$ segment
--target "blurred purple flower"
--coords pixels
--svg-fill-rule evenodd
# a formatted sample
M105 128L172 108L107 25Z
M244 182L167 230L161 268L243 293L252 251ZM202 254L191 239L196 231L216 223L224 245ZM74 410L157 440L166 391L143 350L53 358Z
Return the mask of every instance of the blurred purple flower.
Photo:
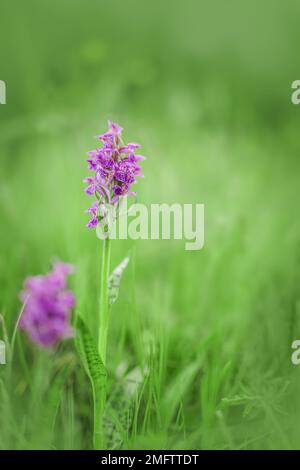
M93 216L86 225L89 229L97 226L101 217L99 211L101 206L107 204L117 205L121 197L128 196L134 196L137 194L131 191L131 186L136 183L136 177L143 177L141 167L136 163L146 158L133 152L141 146L136 143L129 143L125 145L122 140L122 129L118 124L108 121L108 132L96 137L102 142L102 147L88 152L89 159L87 159L88 167L94 174L84 179L84 182L88 185L85 189L86 194L97 196L97 201L86 211Z
M51 348L65 338L73 336L73 330L70 324L71 309L75 306L75 298L74 293L67 289L67 278L75 270L71 264L60 262L56 262L53 267L52 271L45 275L40 275L29 277L25 280L23 290L20 295L21 300L26 304L19 324L20 328L26 332L32 342L46 348Z

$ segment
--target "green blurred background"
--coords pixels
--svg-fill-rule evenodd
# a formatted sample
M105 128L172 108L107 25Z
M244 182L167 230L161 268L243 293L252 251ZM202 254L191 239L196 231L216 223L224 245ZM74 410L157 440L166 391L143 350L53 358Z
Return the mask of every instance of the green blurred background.
M125 128L125 139L143 143L145 179L137 185L139 203L205 203L205 248L198 252L187 252L182 241L117 241L113 243L113 266L129 253L132 261L124 277L119 299L112 311L108 359L110 378L110 397L106 420L110 448L186 448L207 449L300 448L298 425L300 414L300 369L291 364L291 341L300 338L300 299L299 144L300 108L291 104L291 83L299 77L299 1L167 0L163 1L29 0L25 2L2 0L0 7L0 78L7 84L7 105L0 105L0 212L1 216L0 307L10 337L20 308L18 295L26 275L46 272L53 256L75 263L78 271L72 280L79 308L94 332L97 307L101 247L93 232L86 229L84 210L90 201L83 192L82 180L86 175L85 153L97 144L92 137L104 131L109 117ZM0 369L0 448L90 448L92 414L89 384L79 364L71 340L51 358L31 346L23 335L18 334L13 363Z

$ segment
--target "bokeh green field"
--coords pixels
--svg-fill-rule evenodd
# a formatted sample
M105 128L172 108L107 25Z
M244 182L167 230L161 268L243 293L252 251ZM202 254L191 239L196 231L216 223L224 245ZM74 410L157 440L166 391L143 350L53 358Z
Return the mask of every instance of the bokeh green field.
M123 280L119 299L112 309L108 351L109 395L106 417L107 440L109 448L186 449L263 449L300 448L300 368L291 364L291 342L300 337L300 225L299 216L300 144L299 139L300 109L290 103L291 82L299 78L300 4L295 1L192 1L86 1L57 0L17 2L2 0L0 8L0 78L7 84L7 105L0 105L0 211L1 217L0 310L10 339L21 307L18 297L25 276L46 272L54 256L77 265L71 282L77 297L77 307L94 333L98 306L101 245L93 232L87 230L84 211L89 202L83 191L82 179L86 176L85 152L95 147L93 136L104 131L109 117L124 126L126 139L143 143L145 179L137 185L139 203L205 203L205 247L200 251L184 251L184 241L113 241L112 266L129 254L132 258ZM92 408L89 382L79 362L72 339L50 355L31 346L23 334L17 333L12 362L0 367L0 449L89 449L92 445Z

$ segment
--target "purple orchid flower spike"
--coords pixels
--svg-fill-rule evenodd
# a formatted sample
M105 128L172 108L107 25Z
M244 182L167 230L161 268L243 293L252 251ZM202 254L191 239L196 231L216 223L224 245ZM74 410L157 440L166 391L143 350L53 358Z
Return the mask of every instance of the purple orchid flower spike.
M124 144L122 140L122 127L112 121L108 121L108 131L97 137L102 143L102 147L88 152L89 159L87 159L88 169L93 172L93 176L86 177L84 181L88 186L85 189L86 194L96 196L97 200L86 212L92 215L92 219L85 225L89 228L95 228L102 221L101 206L107 204L118 205L120 198L128 196L135 196L136 192L132 191L131 188L136 182L136 177L143 177L140 166L136 163L146 159L140 155L135 155L135 151L141 147L138 143L132 143Z
M65 263L59 261L54 264L53 268L48 274L29 277L24 281L24 288L20 295L21 300L24 302L24 310L19 325L21 329L25 331L32 342L44 348L52 348L59 343L62 339L73 336L73 330L70 324L70 319L71 311L75 305L75 298L74 293L67 289L67 278L75 270L71 264Z

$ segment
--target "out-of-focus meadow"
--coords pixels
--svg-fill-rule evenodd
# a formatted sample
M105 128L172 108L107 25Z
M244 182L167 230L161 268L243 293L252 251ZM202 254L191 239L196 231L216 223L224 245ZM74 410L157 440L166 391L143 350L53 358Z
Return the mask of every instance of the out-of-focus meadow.
M94 332L98 305L101 245L93 232L85 229L87 200L81 180L86 176L85 152L96 147L95 135L105 130L108 117L123 125L126 139L143 143L145 179L137 184L139 203L205 203L205 248L200 251L184 251L184 241L113 241L112 266L129 254L132 260L123 280L119 299L112 309L108 351L110 390L105 423L109 448L186 448L209 449L300 448L299 420L300 416L300 368L291 364L291 341L300 338L300 300L299 143L300 109L290 103L291 82L299 78L300 5L295 1L140 1L58 0L16 2L2 0L0 7L0 78L7 84L7 105L0 105L0 212L1 216L0 309L10 338L21 306L17 296L27 274L45 273L53 256L75 263L77 270L71 281L77 297L77 307ZM50 356L34 348L22 334L17 333L12 362L0 367L0 449L27 448L90 449L92 412L89 382L79 362L71 339Z

